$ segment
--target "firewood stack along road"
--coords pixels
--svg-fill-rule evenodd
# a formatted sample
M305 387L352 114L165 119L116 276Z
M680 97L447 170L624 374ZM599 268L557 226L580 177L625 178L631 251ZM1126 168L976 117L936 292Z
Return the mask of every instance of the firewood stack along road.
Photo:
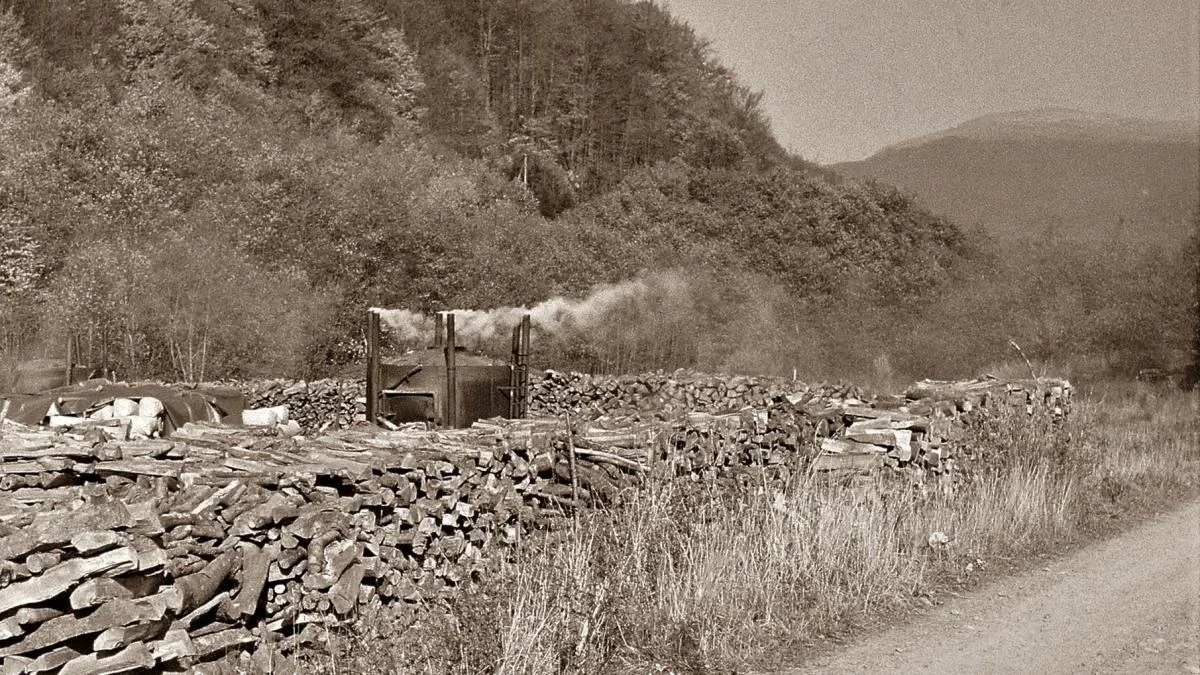
M468 429L437 431L414 426L386 432L369 426L296 436L277 429L189 423L164 440L116 441L93 429L45 429L0 422L0 655L5 673L68 673L188 670L217 672L231 661L264 672L288 672L287 654L302 643L321 641L326 626L351 621L367 607L380 607L407 622L423 601L449 596L470 583L485 582L488 565L531 529L550 527L575 510L619 502L651 476L683 476L720 483L784 479L796 471L870 472L891 470L952 487L957 416L981 408L1003 414L1064 411L1071 391L1063 380L1021 384L989 380L972 383L925 383L925 398L866 400L815 387L745 400L725 395L724 411L650 415L607 415L592 406L526 420L484 419ZM355 405L355 397L326 407L338 416ZM326 424L314 415L307 429Z

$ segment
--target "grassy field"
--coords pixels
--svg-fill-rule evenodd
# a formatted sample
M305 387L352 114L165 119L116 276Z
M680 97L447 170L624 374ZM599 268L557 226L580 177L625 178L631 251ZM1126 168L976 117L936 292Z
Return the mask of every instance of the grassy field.
M1033 422L1022 415L982 420L967 431L968 465L954 493L899 477L839 480L813 475L781 488L734 494L695 484L657 482L620 509L580 518L559 531L532 538L481 587L401 631L388 617L366 617L355 630L333 634L331 653L306 656L313 669L326 672L511 673L730 673L784 664L876 620L903 620L904 613L936 601L937 595L1106 534L1146 514L1200 493L1200 395L1144 385L1110 383L1085 387L1067 423Z

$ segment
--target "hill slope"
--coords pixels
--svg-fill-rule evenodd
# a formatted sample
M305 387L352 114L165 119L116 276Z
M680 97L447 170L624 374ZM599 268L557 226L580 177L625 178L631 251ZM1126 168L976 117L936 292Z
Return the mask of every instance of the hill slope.
M1001 238L1028 238L1052 235L1078 239L1149 237L1175 239L1189 233L1189 216L1200 198L1200 136L1194 123L1127 119L1067 110L1055 109L988 115L947 130L894 145L865 160L831 166L842 174L892 183L917 194L921 203L965 225L978 224Z
M884 188L828 184L777 144L755 94L740 83L692 30L653 2L626 0L530 0L518 3L411 0L91 0L67 5L23 0L0 0L0 350L57 350L68 331L89 335L82 352L104 353L124 376L186 379L335 369L360 354L362 312L371 305L429 310L526 304L681 269L697 310L712 323L681 313L678 346L663 349L661 313L647 311L645 350L618 334L607 353L588 334L566 347L584 363L617 363L632 369L728 363L725 327L738 327L738 311L784 327L762 290L779 288L778 315L794 313L799 302L834 304L848 287L886 303L915 302L949 280L957 261L973 251L955 227Z

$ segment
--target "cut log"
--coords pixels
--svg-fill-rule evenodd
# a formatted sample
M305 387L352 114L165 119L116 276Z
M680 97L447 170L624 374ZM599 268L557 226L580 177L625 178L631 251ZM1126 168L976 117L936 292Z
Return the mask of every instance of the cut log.
M241 628L233 628L219 632L192 638L195 650L195 655L201 658L226 650L239 645L255 642L257 638L248 630Z
M83 532L124 528L132 526L134 521L127 507L120 501L112 501L96 502L68 514L57 510L38 514L28 527L19 532L0 539L0 560L14 560L40 548L48 548L69 543L73 536Z
M60 646L44 653L39 656L26 666L25 672L32 674L40 673L56 669L73 660L83 655L80 651L68 646Z
M73 559L62 563L48 570L39 577L14 584L0 590L0 614L13 609L45 601L64 592L86 577L106 572L127 571L137 568L137 555L135 550L129 547L123 547L106 552L94 557Z
M168 619L159 619L154 621L150 621L126 626L116 626L106 629L97 636L93 643L93 649L98 652L110 651L126 647L136 642L142 641L159 636L166 632L170 623Z
M160 663L166 663L197 654L196 650L187 631L182 629L172 629L167 631L162 640L150 643L151 652L154 658Z
M199 618L215 608L228 601L229 597L228 591L222 591L203 604L190 611L187 615L176 621L175 626L182 628L187 628Z
M137 610L131 601L122 599L111 601L99 607L96 611L82 618L69 614L45 622L17 644L0 649L0 655L25 654L38 651L61 644L82 636L97 633L114 625L122 625L128 617L135 618Z
M28 657L16 656L9 656L4 659L2 666L0 666L0 673L7 675L20 675L25 672L29 665L34 660Z
M6 641L24 634L25 630L15 615L0 621L0 641Z
M201 606L213 598L217 593L221 584L236 568L240 561L240 553L231 550L226 552L206 565L202 570L184 577L175 580L175 586L182 594L184 611L189 611Z
M134 593L113 578L99 577L86 580L71 591L69 598L71 608L76 611L96 606L114 599L131 599Z
M127 537L119 532L108 530L81 532L72 536L69 544L81 553L89 553L104 550L122 545L127 542Z
M345 570L337 581L329 591L329 594L335 613L343 616L349 614L354 608L358 602L359 588L364 576L364 567L362 563L355 563Z
M243 543L240 548L242 552L241 583L236 596L224 606L224 612L227 617L235 620L245 616L252 616L257 610L264 586L266 582L271 559L278 556L279 544L272 544L267 551L250 543Z
M62 609L46 607L39 608L23 607L16 612L15 616L18 622L24 626L39 624L62 615L65 613Z
M136 643L115 654L105 657L101 657L96 654L88 654L77 658L65 664L59 672L59 675L105 675L147 669L154 667L155 659L149 648L143 643Z

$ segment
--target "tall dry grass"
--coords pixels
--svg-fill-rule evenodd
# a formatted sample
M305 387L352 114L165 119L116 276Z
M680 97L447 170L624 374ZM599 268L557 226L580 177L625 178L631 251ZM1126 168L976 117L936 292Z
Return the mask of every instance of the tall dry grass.
M1088 537L1115 514L1195 494L1200 459L1198 397L1138 386L1097 389L1078 405L1072 420L1058 426L1015 415L981 420L966 433L964 454L973 456L954 491L906 477L842 478L807 474L786 485L736 492L688 482L665 481L652 484L620 509L577 519L563 530L533 539L479 591L452 605L450 624L407 633L367 659L359 652L342 672L573 673L717 672L773 665L820 636L839 632L870 615L922 604L945 583L966 580L997 559L1014 559ZM438 640L442 656L401 667L395 657L417 645L427 655Z

